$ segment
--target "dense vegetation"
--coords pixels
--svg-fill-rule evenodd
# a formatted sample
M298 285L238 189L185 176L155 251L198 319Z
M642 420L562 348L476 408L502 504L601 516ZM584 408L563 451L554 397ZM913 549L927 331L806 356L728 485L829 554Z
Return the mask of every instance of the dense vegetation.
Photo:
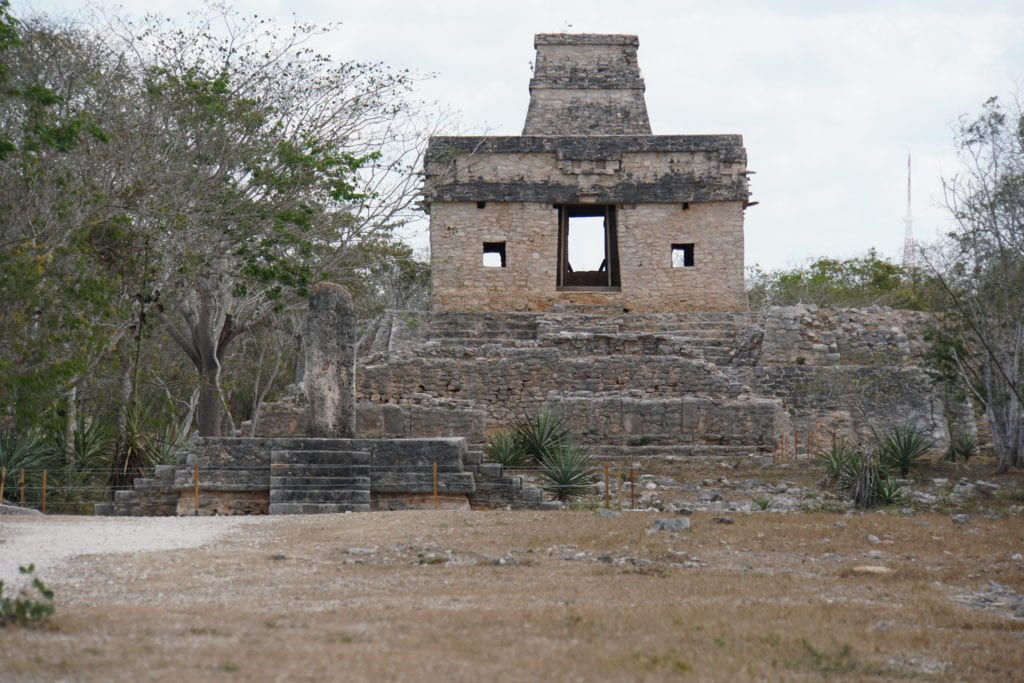
M332 27L279 24L211 6L182 27L154 16L140 21L109 14L79 26L39 16L15 17L7 0L0 0L0 319L0 405L5 457L70 464L86 449L81 436L92 424L118 472L151 460L193 427L208 435L229 431L258 412L260 402L295 379L305 291L314 282L327 278L349 286L364 320L385 307L421 305L427 282L427 269L395 233L410 218L419 182L415 172L431 121L412 93L413 75L378 64L338 61L309 49L309 41Z

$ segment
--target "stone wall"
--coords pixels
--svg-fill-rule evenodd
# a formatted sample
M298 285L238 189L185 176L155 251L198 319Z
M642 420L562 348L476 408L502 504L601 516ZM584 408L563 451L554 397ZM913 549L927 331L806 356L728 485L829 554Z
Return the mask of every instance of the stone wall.
M650 125L643 94L644 87L637 61L638 37L629 35L561 34L537 34L534 42L537 52L534 64L534 76L530 83L531 98L523 135L573 134L583 130L593 135L650 134Z
M916 364L926 347L922 333L929 319L925 313L876 307L860 309L826 309L808 305L772 308L769 312L752 317L752 324L763 330L763 342L759 362L768 365L791 364L820 366L825 365L863 365L878 366Z
M617 235L621 286L618 291L576 291L557 288L558 251L558 212L549 204L488 202L481 208L474 202L445 202L432 206L431 250L434 255L432 267L432 306L438 311L545 310L559 303L610 305L634 312L658 311L739 310L745 305L743 274L743 205L738 202L714 202L689 204L647 204L623 207L617 211ZM506 267L484 267L482 254L484 243L504 242L506 246ZM694 267L672 267L672 244L694 244Z
M357 390L362 401L374 404L416 402L425 397L452 399L485 412L488 432L523 414L544 408L556 408L572 420L595 452L611 455L632 453L735 454L744 452L811 453L844 436L864 440L898 425L914 425L932 434L939 449L947 442L951 420L963 422L970 408L952 401L932 384L921 363L927 318L918 313L885 309L832 310L800 305L755 313L578 313L555 311L523 313L393 313L384 320L373 342L364 350Z

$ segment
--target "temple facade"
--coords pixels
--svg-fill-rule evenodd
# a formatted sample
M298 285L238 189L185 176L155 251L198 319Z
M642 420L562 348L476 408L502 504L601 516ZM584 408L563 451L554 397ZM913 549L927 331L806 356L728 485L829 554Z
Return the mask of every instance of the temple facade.
M432 137L426 156L424 204L430 214L433 310L440 311L541 311L564 304L610 307L626 312L735 311L746 308L743 278L743 218L749 202L745 149L740 135L652 135L637 58L638 38L630 35L542 34L535 36L536 57L523 136Z

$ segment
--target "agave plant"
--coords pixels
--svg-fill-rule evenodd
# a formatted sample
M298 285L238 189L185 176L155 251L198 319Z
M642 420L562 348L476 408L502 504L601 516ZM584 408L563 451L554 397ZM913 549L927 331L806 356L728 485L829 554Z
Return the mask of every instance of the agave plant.
M515 421L512 427L514 438L519 448L527 458L539 464L546 455L572 442L572 433L569 425L565 418L547 410L543 410L534 414L522 417Z
M878 503L885 505L895 505L900 503L905 499L907 492L905 488L893 477L882 477L878 479L876 486L876 498Z
M845 439L840 439L835 441L829 449L817 453L817 463L823 470L823 475L819 485L825 490L835 492L849 489L855 481L861 452L855 446Z
M900 477L906 478L911 471L920 467L922 457L932 448L932 441L927 435L916 427L908 426L901 426L893 429L881 438L877 448L879 455L879 467L886 472L899 472Z
M956 434L951 439L943 459L949 462L956 462L960 460L967 462L969 458L976 454L978 449L978 441L973 435L967 434Z
M567 502L584 495L592 488L595 471L590 455L580 446L573 444L560 444L547 451L540 460L538 472L542 480L542 488L549 493L557 500Z
M51 445L35 431L18 432L6 431L0 432L0 469L5 470L6 483L4 497L12 500L22 488L20 484L23 480L26 502L36 502L40 496L42 474L44 470L54 471L61 464Z
M529 464L530 458L520 446L515 434L507 430L503 430L491 436L484 448L485 455L492 461L499 463L507 468L522 468Z

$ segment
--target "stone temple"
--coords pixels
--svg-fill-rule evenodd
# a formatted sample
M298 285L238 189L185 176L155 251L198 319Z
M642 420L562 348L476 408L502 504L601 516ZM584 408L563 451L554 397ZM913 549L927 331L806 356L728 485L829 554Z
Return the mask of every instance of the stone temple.
M524 134L518 137L435 137L426 156L424 199L430 214L433 288L430 311L390 311L376 321L361 321L364 333L356 344L348 294L325 284L311 298L304 401L298 397L263 407L256 438L194 439L175 465L164 466L97 511L112 514L211 514L298 513L419 507L541 506L541 491L482 457L486 438L523 414L550 409L566 417L591 455L630 462L653 458L803 458L843 437L866 439L895 425L923 428L943 447L953 426L969 430L970 412L957 398L939 393L922 368L924 315L885 309L826 310L807 305L747 312L743 279L743 215L749 203L745 152L740 135L652 136L634 36L540 34Z
M425 204L430 214L433 311L535 311L569 303L613 306L624 312L734 311L745 308L743 234L744 209L749 205L745 149L740 135L652 135L637 58L638 38L630 35L542 34L535 36L536 58L522 137L433 137L425 157Z

